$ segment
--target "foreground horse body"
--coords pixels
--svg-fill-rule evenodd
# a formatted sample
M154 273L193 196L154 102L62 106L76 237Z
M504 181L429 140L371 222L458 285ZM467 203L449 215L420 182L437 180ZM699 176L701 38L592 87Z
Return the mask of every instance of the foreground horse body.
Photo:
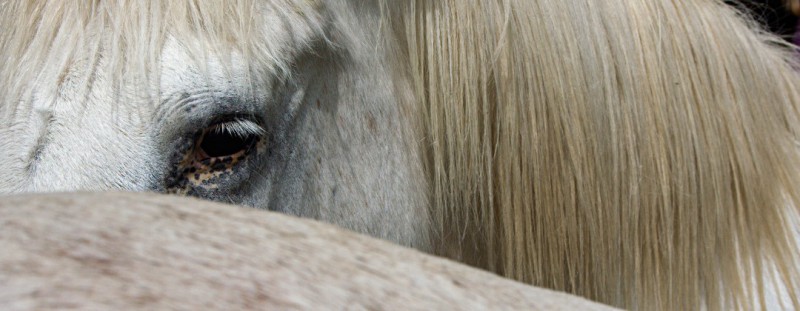
M562 293L535 288L445 260L322 224L281 215L182 198L124 194L12 196L0 203L0 223L4 229L0 234L0 302L5 310L79 309L84 310L177 309L181 310L304 309L384 309L429 310L438 309L613 310L608 307Z
M216 3L193 1L6 1L0 2L0 87L4 96L0 105L0 193L118 189L177 193L273 210L316 219L484 268L508 277L624 307L653 309L744 308L769 304L800 307L797 236L800 174L797 149L798 79L789 51L717 0L581 1L383 1L241 0Z

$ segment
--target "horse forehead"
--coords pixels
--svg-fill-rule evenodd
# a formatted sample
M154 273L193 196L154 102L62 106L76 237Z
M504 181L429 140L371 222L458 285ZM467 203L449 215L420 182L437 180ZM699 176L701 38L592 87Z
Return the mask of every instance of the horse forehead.
M224 55L206 54L199 57L191 52L189 48L183 45L175 37L169 37L162 52L158 90L162 97L169 97L174 94L185 93L200 90L207 90L224 91L244 93L248 86L254 83L253 79L264 79L264 77L259 77L249 74L249 65L241 53L234 50L225 51Z

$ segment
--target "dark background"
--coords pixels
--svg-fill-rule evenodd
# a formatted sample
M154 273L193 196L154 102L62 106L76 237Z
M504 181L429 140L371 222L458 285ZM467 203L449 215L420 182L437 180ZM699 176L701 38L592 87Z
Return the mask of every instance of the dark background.
M782 0L726 0L725 2L750 13L752 16L769 30L790 41L795 31L797 23L797 17L790 13L785 7Z

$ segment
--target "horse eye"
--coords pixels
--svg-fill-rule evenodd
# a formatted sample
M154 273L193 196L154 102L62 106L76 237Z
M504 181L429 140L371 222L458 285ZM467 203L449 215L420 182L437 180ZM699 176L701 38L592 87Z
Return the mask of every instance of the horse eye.
M203 130L202 134L198 136L195 142L195 160L203 160L217 158L222 158L241 155L247 152L251 147L257 143L261 136L261 127L250 121L234 121L230 122L217 123Z

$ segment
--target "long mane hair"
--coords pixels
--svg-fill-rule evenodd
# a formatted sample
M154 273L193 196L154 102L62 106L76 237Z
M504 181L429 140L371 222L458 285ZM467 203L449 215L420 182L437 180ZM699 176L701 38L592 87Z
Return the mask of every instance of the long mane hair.
M640 1L611 0L543 1L419 1L388 4L393 33L406 57L396 59L416 88L416 98L422 108L418 117L426 135L422 148L427 153L435 218L440 226L441 245L461 245L439 251L518 280L577 294L614 305L645 309L688 310L704 306L713 310L765 306L770 292L783 292L797 309L799 273L796 235L800 178L797 140L799 83L790 48L718 0Z
M797 148L799 81L790 49L718 0L572 0L504 0L478 1L377 0L386 49L393 49L397 81L409 81L414 92L406 101L415 108L421 151L425 157L437 252L527 283L573 293L613 305L651 309L721 309L765 306L770 292L783 292L795 308L800 308L797 239L800 167ZM72 62L94 63L103 54L116 72L115 86L147 80L148 73L157 72L158 54L166 36L201 36L222 46L198 46L198 53L234 44L251 63L278 64L271 71L290 70L268 58L274 45L261 44L255 0L219 1L93 1L0 1L0 94L0 115L6 117L25 109L31 95L18 92L37 80L36 93L56 93ZM321 29L315 12L321 1L275 1L271 8L301 13L285 13ZM70 47L67 54L50 53L56 47Z

